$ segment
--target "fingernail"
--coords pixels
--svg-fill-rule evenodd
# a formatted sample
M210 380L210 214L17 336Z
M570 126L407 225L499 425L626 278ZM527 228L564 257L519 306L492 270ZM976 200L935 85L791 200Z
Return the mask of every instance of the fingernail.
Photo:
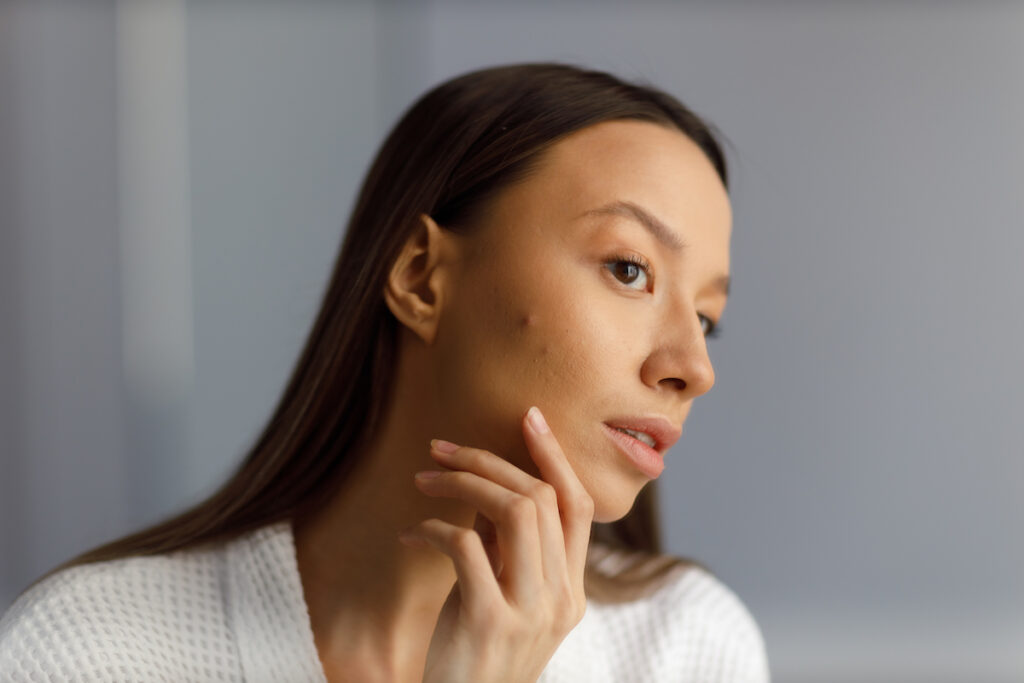
M444 440L434 439L431 442L431 447L441 453L450 454L457 450L459 446L453 443Z
M542 434L549 432L549 428L539 409L534 406L529 409L528 414L528 420L532 427L537 433Z
M416 473L414 478L421 480L428 480L433 479L439 476L443 472L432 470L425 471L421 471Z

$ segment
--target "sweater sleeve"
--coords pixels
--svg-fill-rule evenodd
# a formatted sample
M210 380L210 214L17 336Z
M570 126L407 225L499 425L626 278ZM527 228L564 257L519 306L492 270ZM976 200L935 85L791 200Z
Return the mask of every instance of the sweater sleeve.
M109 682L127 679L131 671L123 669L120 654L124 649L121 643L131 625L110 623L106 613L114 610L97 610L92 601L103 593L102 587L96 585L88 570L74 569L50 577L18 598L0 621L0 672L4 681L15 683L44 681L48 682L86 680Z
M14 683L72 681L122 682L133 681L239 681L233 650L215 603L205 599L202 561L197 565L156 558L133 558L70 568L53 575L20 596L0 620L0 679Z

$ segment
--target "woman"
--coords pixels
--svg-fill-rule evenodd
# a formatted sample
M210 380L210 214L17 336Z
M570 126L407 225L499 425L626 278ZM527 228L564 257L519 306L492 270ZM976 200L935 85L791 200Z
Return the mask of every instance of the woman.
M711 388L714 378L706 344L727 303L731 220L723 156L707 125L667 94L601 73L558 64L526 64L475 71L442 84L417 101L387 138L361 190L318 317L280 403L237 473L210 498L167 522L83 554L23 593L0 624L0 671L16 680L60 680L71 671L87 680L446 681L765 681L768 676L760 633L742 604L704 569L659 553L652 486L695 398Z

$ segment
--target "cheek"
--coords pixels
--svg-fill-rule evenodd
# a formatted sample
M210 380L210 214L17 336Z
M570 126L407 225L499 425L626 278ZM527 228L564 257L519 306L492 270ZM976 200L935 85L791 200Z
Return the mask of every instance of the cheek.
M636 303L611 297L600 282L589 283L585 275L567 268L539 268L548 278L511 278L497 267L459 289L459 300L452 303L450 320L439 334L445 348L438 406L458 427L452 432L468 444L493 451L536 476L538 472L523 443L520 419L530 405L540 405L574 470L588 490L620 500L628 508L636 485L608 443L600 427L602 419L624 412L636 373L631 371L639 349L636 328L643 322L633 318Z
M479 296L467 297L453 330L445 364L447 377L442 379L442 410L454 417L458 435L468 445L488 449L535 476L540 475L523 442L520 419L530 405L540 406L575 472L597 503L598 522L618 519L627 512L644 480L623 463L603 434L600 421L629 408L623 403L630 390L629 362L638 345L615 305L601 306L601 294L567 286L572 297L525 288L513 289L489 287L477 289Z
M564 295L566 285L512 282L505 278L479 280L452 304L450 317L439 334L441 353L439 387L444 392L445 412L457 412L474 423L465 427L482 440L497 432L507 435L511 424L513 442L520 446L519 418L531 404L541 405L548 414L582 409L593 393L596 375L602 370L594 361L604 353L593 332L600 327L588 319L587 311Z

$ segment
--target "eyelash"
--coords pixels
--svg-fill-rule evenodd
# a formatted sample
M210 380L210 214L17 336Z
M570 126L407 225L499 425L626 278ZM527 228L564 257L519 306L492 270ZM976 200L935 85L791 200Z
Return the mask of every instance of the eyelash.
M652 280L653 274L650 264L646 260L639 256L631 254L621 254L612 257L605 262L606 267L617 265L624 263L633 265L641 269L649 281ZM705 334L705 338L709 339L719 337L721 333L721 325L716 323L710 318L702 314L698 314L700 318L706 319L710 326L708 330Z
M712 320L704 316L700 316L707 320L710 326L709 331L705 334L705 338L709 339L719 337L721 334L721 325L716 323Z
M604 264L606 267L618 265L623 263L633 265L641 269L644 273L649 283L653 278L653 274L652 269L648 261L637 255L631 254L620 254L610 257Z

